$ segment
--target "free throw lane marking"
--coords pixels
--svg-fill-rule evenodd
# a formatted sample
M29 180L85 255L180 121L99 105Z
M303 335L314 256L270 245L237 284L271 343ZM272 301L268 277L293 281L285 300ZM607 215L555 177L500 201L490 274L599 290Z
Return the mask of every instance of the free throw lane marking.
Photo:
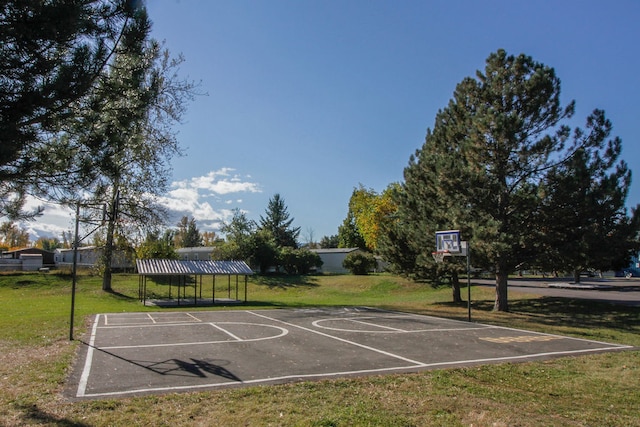
M251 311L246 311L246 312L259 317L284 324L291 327L299 329L319 335L355 346L374 352L381 354L407 362L419 367L426 366L423 362L418 361L395 354L379 349L352 341L338 337L315 330L274 318Z
M209 341L179 342L173 342L153 344L120 345L108 346L99 347L105 350L162 347L194 346L216 344L224 344L240 342L254 342L275 339L285 336L289 333L288 329L275 325L271 325L259 323L241 322L217 322L215 323L206 323L229 337L230 339L215 340ZM218 325L232 325L245 327L247 326L268 331L275 330L273 333L264 333L260 336L252 338L241 338L229 331L228 328L224 328ZM201 324L163 324L143 326L139 328L146 328L189 327L193 325L203 325Z

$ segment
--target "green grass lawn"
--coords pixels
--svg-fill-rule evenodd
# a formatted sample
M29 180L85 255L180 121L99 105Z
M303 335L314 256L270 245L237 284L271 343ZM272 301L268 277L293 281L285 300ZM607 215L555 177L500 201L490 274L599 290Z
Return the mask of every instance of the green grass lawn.
M214 391L75 402L64 399L62 389L79 343L69 340L71 277L53 273L47 274L0 274L0 425L113 426L190 426L194 425L305 426L541 426L640 426L640 351L628 351L563 358L531 363L510 363L456 369L305 382ZM217 310L362 305L465 320L467 316L466 304L451 304L451 288L436 288L390 275L348 276L256 277L249 281L247 305L191 308L187 310ZM473 321L629 345L640 346L640 309L607 304L510 293L510 313L492 312L494 290L484 287L472 287ZM96 313L167 310L142 306L138 300L138 278L134 275L115 275L112 294L101 291L101 278L81 275L77 287L74 336L86 333L88 316ZM159 294L167 291L163 285L150 284L148 289ZM221 293L227 284L219 283Z

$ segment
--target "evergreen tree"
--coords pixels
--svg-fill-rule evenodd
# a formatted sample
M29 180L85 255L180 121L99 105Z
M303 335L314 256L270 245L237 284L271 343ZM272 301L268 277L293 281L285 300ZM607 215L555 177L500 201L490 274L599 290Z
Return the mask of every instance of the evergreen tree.
M319 243L320 247L321 248L325 249L330 248L337 248L339 243L339 240L338 235L332 235L330 236L323 236Z
M454 302L462 301L460 291L458 276L464 269L464 265L455 258L448 258L445 263L436 264L430 253L435 250L435 231L450 229L461 229L464 235L469 236L468 228L464 225L469 221L467 211L462 208L457 193L464 184L464 163L448 140L460 137L455 135L456 129L444 126L436 126L433 131L428 130L424 146L411 156L409 164L404 171L405 182L391 193L397 207L392 221L384 224L383 235L379 247L379 252L392 263L396 271L418 279L428 278L437 281L442 277L449 277L452 285L452 297ZM452 123L452 113L448 108L439 112L436 118L436 123Z
M271 233L278 247L287 247L298 248L297 240L300 233L300 227L291 227L294 219L290 217L284 200L279 194L275 194L269 201L264 217L260 216L260 229L266 230Z
M280 250L285 247L279 247L271 231L264 229L259 229L250 235L248 242L250 255L247 263L255 268L258 268L261 274L267 273L271 267L278 267L280 263ZM285 246L288 248L293 248L290 246Z
M637 207L631 218L627 214L625 203L631 181L631 173L625 161L618 161L621 151L621 141L618 137L607 141L613 127L602 110L596 110L587 120L587 130L576 129L574 136L576 146L580 147L573 155L550 170L545 179L543 189L546 204L541 211L545 214L543 244L540 257L541 265L555 271L560 270L573 272L575 281L580 282L580 272L591 268L599 270L619 269L628 266L632 249L638 251L638 224Z
M70 0L66 1L11 0L3 2L0 12L0 117L0 216L7 215L10 219L26 218L37 214L41 211L23 212L24 198L27 193L44 195L61 186L73 189L84 182L89 169L76 169L69 161L77 147L66 143L58 134L66 128L69 119L75 119L82 110L79 105L85 96L93 90L101 74L109 62L135 9L130 6L135 2L123 0Z
M343 222L344 223L338 227L338 248L358 248L365 249L367 246L356 225L354 213L349 209L347 216Z
M178 228L175 237L176 247L182 248L203 246L203 239L198 229L194 218L190 219L185 215L178 224Z
M414 227L405 234L431 237L437 229L460 228L464 239L471 242L473 265L494 271L496 276L496 296L494 308L500 311L508 311L507 276L520 263L534 259L537 239L537 211L540 204L538 187L541 175L551 166L552 156L560 156L570 132L560 121L573 115L573 103L564 109L560 104L560 81L553 70L525 55L512 56L500 49L488 57L484 72L477 71L476 78L466 78L458 85L447 108L438 113L433 131L428 133L424 144L405 171L404 202L404 227ZM412 206L418 208L420 218L409 212Z

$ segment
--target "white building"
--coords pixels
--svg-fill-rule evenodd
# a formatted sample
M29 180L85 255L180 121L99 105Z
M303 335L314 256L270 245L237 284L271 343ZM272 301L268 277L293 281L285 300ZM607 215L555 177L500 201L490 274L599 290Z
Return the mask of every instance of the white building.
M180 248L176 250L180 260L203 260L208 261L212 259L212 253L217 248L209 246L204 246L202 247L194 247Z
M318 254L323 262L323 265L317 270L318 272L338 274L344 274L349 273L349 270L345 269L342 264L347 255L361 250L358 248L328 248L326 249L310 249L310 251Z
M90 246L85 247L79 247L77 250L77 267L82 268L90 268L95 266L100 260L104 249L102 247ZM123 250L114 249L111 265L112 268L117 269L132 269L134 265L132 259L131 260ZM73 264L73 257L74 249L57 249L54 256L56 267L71 267Z

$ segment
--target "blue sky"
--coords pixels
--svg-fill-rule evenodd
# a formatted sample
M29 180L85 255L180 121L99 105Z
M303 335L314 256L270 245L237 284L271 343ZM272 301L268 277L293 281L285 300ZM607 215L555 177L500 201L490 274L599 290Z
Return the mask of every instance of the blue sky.
M421 147L438 110L446 106L458 82L482 68L488 55L501 47L511 54L526 54L555 69L562 82L562 102L577 101L573 124L582 126L587 115L596 107L605 110L623 144L623 157L632 167L634 178L627 205L640 204L640 172L638 135L640 87L640 2L619 0L606 2L585 0L542 1L314 0L146 0L153 26L152 37L165 42L172 55L184 54L181 76L201 82L200 90L207 93L190 104L177 138L187 155L173 159L173 186L163 200L174 211L168 225L174 225L182 214L194 217L201 231L216 230L235 207L246 211L250 219L258 220L264 214L269 198L278 193L283 197L296 227L301 227L301 242L335 234L346 216L350 194L360 184L380 192L391 183L400 181L411 154ZM36 223L28 224L34 235L72 228L71 215L50 207L47 215Z

